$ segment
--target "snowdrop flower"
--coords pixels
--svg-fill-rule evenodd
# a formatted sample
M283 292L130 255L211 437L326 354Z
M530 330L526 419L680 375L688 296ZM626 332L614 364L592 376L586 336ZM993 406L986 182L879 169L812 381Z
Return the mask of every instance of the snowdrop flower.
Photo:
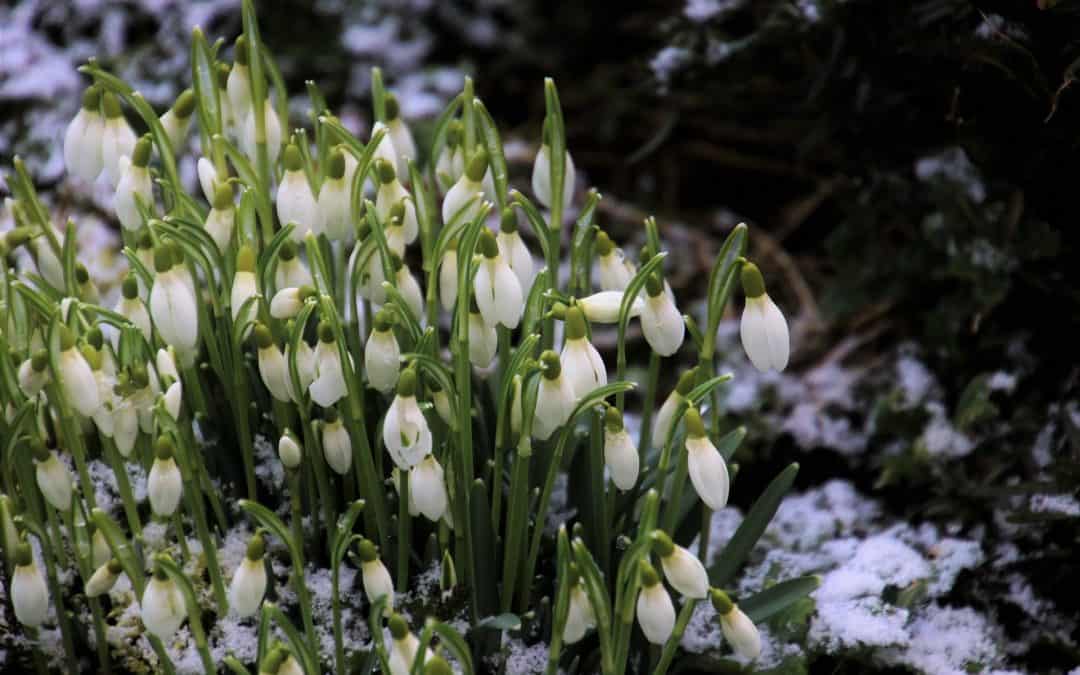
M88 271L84 264L80 262L76 262L75 269L75 277L78 290L77 295L79 300L97 305L100 301L100 296L96 286L92 281ZM66 298L61 304L61 316L66 318L69 314L71 299Z
M66 167L69 173L87 182L93 182L101 172L103 167L102 152L105 119L100 112L100 106L102 95L101 88L97 85L92 85L83 92L81 109L68 125L65 134L63 152Z
M705 598L709 590L707 573L701 561L684 548L673 543L670 537L660 529L654 531L652 535L654 552L660 557L665 577L673 588L686 598L701 599Z
M117 559L113 558L102 565L98 566L85 585L85 593L87 597L92 598L101 596L109 592L114 586L123 570L122 566Z
M265 668L273 666L277 669L271 671L263 670L261 668L260 672L271 672L277 675L304 675L304 670L294 656L289 652L287 648L281 648L280 652L281 656L279 660L277 657L267 658L271 665L262 667Z
M65 324L59 324L60 347L59 364L59 374L61 387L68 402L81 416L90 417L98 410L101 404L97 381L90 366L82 352L76 347L74 334Z
M474 291L476 302L486 324L493 326L500 324L510 329L515 329L520 321L524 305L523 291L518 278L511 269L505 257L500 254L497 241L490 231L485 228L481 232L478 245L484 258L477 269L474 281Z
M126 458L130 456L136 442L139 430L138 411L130 397L117 398L113 411L113 439L121 455Z
M90 561L92 566L96 568L105 565L111 559L111 549L105 536L102 530L93 527L92 525L88 526L93 530L90 547Z
M435 458L433 454L429 454L409 471L410 498L419 512L433 522L438 522L446 513L448 506L448 499L443 468Z
M144 208L153 209L153 184L148 167L152 146L149 135L140 138L136 143L131 158L122 157L120 161L120 176L115 190L114 205L117 216L124 228L133 231L140 229L144 225L137 202L142 201Z
M390 166L396 170L398 154L394 145L390 132L385 123L377 121L372 125L371 139L381 130L383 134L382 138L374 151L372 165L373 167L380 160L389 163ZM376 174L375 181L380 180Z
M605 413L604 454L605 463L611 475L612 481L618 489L625 491L631 489L636 483L639 473L640 460L638 452L629 434L624 427L622 416L617 407L608 407Z
M153 574L147 583L140 602L140 612L142 621L148 632L162 640L168 640L173 636L187 617L187 611L183 594L174 581L169 578L161 565L156 563Z
M533 437L539 440L546 440L557 430L566 424L576 403L576 396L569 378L564 376L558 355L550 349L541 354L540 359L542 373L537 394L532 433Z
M419 322L423 322L424 316L424 300L419 284L401 258L391 252L391 263L395 271L395 284L399 292L403 297L411 313Z
M45 579L34 560L30 546L25 540L18 544L15 553L15 566L10 585L10 596L15 615L19 622L25 626L32 628L39 626L46 620L49 600L49 594Z
M706 434L705 427L697 408L691 407L685 413L687 436L685 443L687 453L688 471L693 485L700 498L713 512L725 508L728 499L730 484L729 473L725 461Z
M315 289L310 286L282 288L273 296L270 306L270 313L272 317L279 319L289 319L294 317L300 312L308 298L313 298L317 295Z
M424 675L454 675L454 672L447 660L438 654L434 654L426 657L426 661L424 667Z
M741 280L746 298L746 303L741 319L740 328L741 340L745 351L755 368L762 372L771 370L782 371L787 366L790 349L789 331L784 315L766 292L762 276L757 266L749 262L744 262L741 271Z
M240 36L235 40L234 51L234 63L227 77L226 88L231 112L236 119L241 120L246 118L250 113L252 109L251 87L248 50L245 36ZM253 153L248 156L254 157Z
M244 122L245 116L234 115L228 92L228 79L231 74L232 67L227 63L219 61L215 71L218 101L221 111L221 118L224 129L234 138L238 138L240 134L239 125Z
M469 161L463 174L446 193L442 206L442 215L444 224L450 224L460 212L463 220L467 222L475 219L479 213L483 196L484 187L482 182L488 167L488 158L485 148L479 147Z
M674 418L680 405L694 388L697 375L697 368L692 368L683 372L678 381L674 390L668 395L657 414L652 434L652 447L662 449L667 440Z
M391 675L409 675L411 671L419 650L419 640L411 633L404 618L397 614L393 614L388 621L388 625L392 639L389 661ZM424 662L433 655L430 648L425 648Z
M357 292L360 297L365 298L377 305L385 304L387 300L386 291L382 285L386 280L384 265L381 251L376 248L363 264L364 266Z
M545 120L543 132L543 142L535 158L532 176L532 190L541 204L550 209L552 202L550 129L547 120ZM573 161L568 150L566 150L564 167L563 208L568 208L572 200L576 178L576 172Z
M626 260L623 251L616 247L606 232L600 230L596 236L595 243L598 265L598 278L600 286L603 291L624 291L636 273L634 265Z
M155 445L155 458L149 473L147 487L148 496L154 514L163 518L169 517L177 510L183 491L183 483L179 469L174 458L174 448L172 442L165 436L160 436Z
M225 181L219 181L216 168L211 160L205 157L200 157L196 164L198 180L205 199L212 204L214 201L218 184Z
M582 584L577 578L576 567L572 565L570 578L575 579L570 590L568 612L563 634L563 639L566 644L574 644L582 639L588 630L596 627L597 621L594 609Z
M139 289L138 280L134 273L129 273L123 280L121 288L121 296L113 311L123 316L129 321L141 332L148 343L152 343L152 326L150 316L144 303L139 296Z
M436 162L436 176L440 189L444 192L450 188L460 177L464 172L465 164L464 151L462 145L463 128L460 120L454 120L448 125L444 145Z
M278 452L279 458L286 469L293 470L298 469L302 460L302 450L297 439L293 434L291 430L286 429L279 441L278 446Z
M748 659L755 659L760 655L762 646L760 634L753 621L734 604L723 590L711 589L711 601L720 619L721 630L725 638L731 645L736 654Z
M577 300L577 304L581 307L586 319L592 323L612 324L618 322L618 315L623 299L624 293L620 291L602 291ZM638 296L631 304L629 318L633 318L641 315L644 309L644 301Z
M327 464L339 475L346 475L352 466L352 448L350 436L334 408L329 408L325 411L322 429L322 442L324 454Z
M55 450L49 450L39 440L33 443L33 452L35 460L35 472L37 485L47 502L54 508L62 512L66 512L71 508L73 489L73 481L70 471L66 465L60 461Z
M256 345L260 376L274 399L283 402L291 402L288 366L281 351L275 342L269 329L264 324L258 323L253 330L253 339Z
M152 371L141 365L137 365L132 368L128 379L131 391L129 398L137 414L139 428L145 433L150 433L154 430L153 406L160 391L160 383Z
M282 132L281 123L269 97L266 97L264 104L265 136L268 158L271 165L275 164L281 151L282 139ZM253 158L257 156L256 120L254 104L243 119L243 127L240 137L241 150L248 156ZM238 114L234 111L234 116Z
M575 396L579 400L596 388L607 384L607 371L600 354L588 339L584 315L580 307L572 306L567 309L565 315L565 341L561 356L561 366L572 386Z
M174 421L178 421L182 402L182 383L178 380L172 383L167 389L163 396L163 401L165 410Z
M373 603L381 597L385 596L387 600L384 615L389 614L394 601L394 595L393 582L389 573L385 566L379 558L376 547L370 540L361 539L358 546L358 552L361 563L361 571L365 592L369 601Z
M303 160L299 150L295 144L290 143L285 149L283 163L285 172L277 191L276 200L277 213L279 221L282 225L292 223L296 225L291 234L293 242L302 242L309 231L317 235L321 230L318 204L303 168Z
M392 251L400 256L404 253L404 247L414 242L418 236L419 228L413 199L398 179L392 163L384 160L376 160L374 165L378 186L375 205L376 215L380 221L387 224L387 242Z
M674 607L669 594L662 584L656 571L650 563L643 559L640 563L641 588L638 597L636 606L638 622L645 636L650 643L658 645L664 644L672 634L676 617Z
M150 313L158 333L166 344L173 346L185 362L191 362L197 349L198 335L198 317L194 294L180 259L174 258L170 247L162 246L154 251L154 266L156 273L150 295Z
M244 305L249 299L258 296L258 283L255 271L256 258L254 250L249 245L243 244L237 253L236 270L231 289L230 297L231 315L235 324L254 320L258 309L257 304L252 304L245 316L241 317L240 314Z
M440 302L444 310L451 312L456 301L458 277L457 250L457 237L450 241L447 249L443 254L440 264L438 281Z
M121 178L120 165L120 158L125 157L132 157L136 143L136 136L124 117L117 97L112 92L105 92L102 96L102 106L105 116L104 128L101 138L101 156L103 168L111 185L115 188Z
M650 347L660 356L669 356L675 353L681 345L685 334L685 325L682 317L669 294L665 292L664 284L653 274L646 282L646 297L640 318L643 333Z
M317 364L316 353L305 340L301 339L297 345L297 351L295 359L299 389L294 389L291 377L287 380L290 390L290 399L296 403L301 403L304 395L316 378L317 374L316 369ZM287 365L291 363L291 345L286 345L284 351L284 358ZM291 321L285 326L288 333L292 332L293 325Z
M397 385L397 393L385 417L383 428L383 441L394 462L401 470L411 469L432 451L432 436L426 420L416 400L417 376L415 370L407 369L400 375Z
M299 251L296 243L287 239L282 245L278 253L278 263L275 270L275 285L278 290L289 287L300 287L314 285L310 272L298 256Z
M408 160L415 160L417 156L416 146L409 128L400 115L399 103L393 94L387 94L385 100L386 116L387 120L386 124L396 155L396 169L399 176L409 177Z
M315 379L310 383L309 394L315 403L324 408L331 407L346 394L347 390L340 354L332 326L323 320L318 327L319 343L315 351Z
M452 413L449 398L447 393L436 381L432 380L428 385L428 390L431 396L433 405L439 416L448 427L452 430L456 430L456 421Z
M475 305L475 298L473 296L468 321L469 356L472 366L482 369L490 365L496 354L498 341L497 332L494 325L486 322Z
M320 223L328 238L333 241L337 241L347 245L353 243L354 233L350 217L351 197L351 181L346 181L346 164L345 153L340 147L334 149L329 156L325 179L321 185L317 201Z
M160 122L166 133L175 152L179 153L183 150L183 146L190 124L196 103L193 90L189 88L182 92L178 97L173 106L160 117Z
M503 211L500 224L500 231L496 237L501 257L506 260L510 268L518 278L523 293L527 293L532 285L534 274L534 266L532 257L520 235L518 229L516 215L512 207L506 207Z
M204 222L204 227L221 252L226 250L233 235L236 211L233 199L233 189L228 183L223 183L216 186L211 208Z
M400 369L400 348L393 331L393 314L384 308L377 312L373 321L373 330L365 346L364 363L370 385L379 392L386 394L390 393L396 385Z
M100 351L90 344L85 344L81 350L85 359L90 366L96 383L100 404L97 410L92 414L92 418L99 431L105 436L111 438L113 434L113 409L114 397L113 390L115 383L114 377L105 370L105 359Z
M267 587L267 576L263 559L265 552L265 544L261 531L256 531L249 541L244 558L234 573L229 587L228 596L230 608L235 614L241 617L253 616L259 609Z
M41 390L49 381L48 364L48 353L44 348L34 352L31 357L23 361L18 370L18 382L20 390L29 398L35 398Z
M45 236L29 240L29 247L38 271L45 280L55 289L65 289L63 266ZM52 228L58 239L62 241L63 235L54 228Z

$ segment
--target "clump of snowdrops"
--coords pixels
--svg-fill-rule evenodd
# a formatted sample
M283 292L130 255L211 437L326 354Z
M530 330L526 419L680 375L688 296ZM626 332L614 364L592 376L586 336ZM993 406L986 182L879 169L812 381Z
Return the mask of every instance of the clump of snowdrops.
M25 248L34 264L18 272L5 264L2 292L0 531L11 605L32 646L42 624L58 624L66 670L87 663L75 644L94 644L100 673L116 668L111 590L126 576L155 671L174 672L168 648L185 622L207 672L216 672L206 636L214 622L230 613L260 627L255 663L228 656L223 665L238 673L344 672L359 665L346 659L339 571L347 564L359 569L372 639L361 663L392 673L472 672L499 661L500 633L549 644L549 670L666 672L697 602L712 602L730 649L751 660L761 651L757 625L815 588L815 578L791 579L738 599L725 592L795 477L795 464L776 477L708 570L709 514L725 507L736 468L728 462L746 431L722 428L715 392L730 376L715 374L713 337L730 295L743 288L742 338L748 357L762 371L787 366L788 329L756 266L744 257L748 229L740 224L723 244L707 284L705 326L682 314L664 275L665 251L654 219L644 222L647 243L634 263L597 224L597 191L579 192L554 82L544 82L546 113L528 195L510 187L499 131L469 81L435 122L430 147L419 149L394 97L373 72L374 125L357 136L332 115L315 83L309 82L310 127L290 129L282 80L258 31L252 2L243 3L244 32L229 48L193 30L191 88L160 116L138 93L91 61L81 69L91 80L63 142L69 179L109 182L130 271L107 304L79 255L76 221L57 229L17 157L6 204L16 225L3 236L4 254ZM470 620L464 635L437 615L408 618L395 610L412 576L438 562L444 597L456 597ZM627 329L636 320L650 353L636 438L626 427ZM321 651L305 574L311 564L332 570L334 651ZM253 528L244 559L227 577L218 558L229 527L245 519ZM95 460L111 468L122 503L118 519L99 505L88 465ZM698 357L658 408L659 371L687 349ZM197 134L200 195L184 193L176 164ZM574 518L546 532L556 482L566 472ZM593 331L614 331L618 352L612 368L592 343ZM279 462L286 478L280 491L258 482L259 463ZM163 525L170 547L148 554L143 532L151 524ZM276 582L291 584L297 605L288 611L268 600ZM128 475L133 465L147 472L147 503L136 501ZM259 437L273 439L278 457L256 459ZM292 569L288 580L273 576L272 554ZM58 575L69 568L82 581L65 590ZM90 622L79 622L71 606L88 606ZM44 673L46 658L35 645L32 664Z

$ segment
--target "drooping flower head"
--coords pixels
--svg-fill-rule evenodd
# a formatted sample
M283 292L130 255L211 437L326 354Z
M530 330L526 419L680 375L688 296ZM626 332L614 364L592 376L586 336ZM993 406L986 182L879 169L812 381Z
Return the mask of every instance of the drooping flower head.
M790 341L787 323L782 313L766 292L763 278L757 266L750 262L744 262L740 272L741 283L746 297L746 302L740 325L741 341L749 359L758 370L764 372L771 370L781 371L787 366L790 350Z

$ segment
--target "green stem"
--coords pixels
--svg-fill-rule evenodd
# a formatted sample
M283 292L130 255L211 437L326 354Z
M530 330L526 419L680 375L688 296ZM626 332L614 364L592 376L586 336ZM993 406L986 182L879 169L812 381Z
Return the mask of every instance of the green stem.
M142 534L142 527L137 505L126 469L126 465L113 440L103 436L102 440L105 455L116 478L119 493L130 530L134 537L141 538Z
M665 675L675 655L682 636L691 617L698 600L688 598L680 611L672 634L664 645L662 653L656 667L653 671L653 675Z
M523 564L523 547L527 525L527 516L529 497L529 470L531 458L520 453L515 454L513 463L507 514L503 567L502 612L509 612L511 608L517 579Z
M645 400L643 404L638 449L639 456L643 461L650 446L652 433L652 424L659 378L661 358L656 352L650 350L647 380L645 391Z
M408 471L402 470L399 475L398 544L396 566L396 576L398 591L404 593L408 585L409 556L411 541L411 523L412 519L408 508L410 485Z

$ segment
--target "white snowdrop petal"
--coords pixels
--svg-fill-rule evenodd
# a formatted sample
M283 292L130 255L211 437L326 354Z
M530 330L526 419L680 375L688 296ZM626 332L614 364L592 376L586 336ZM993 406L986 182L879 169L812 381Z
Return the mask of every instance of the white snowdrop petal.
M662 293L659 296L646 298L641 315L641 324L643 333L651 348L661 356L669 356L675 353L681 345L685 334L685 326L682 316L666 294Z
M762 647L760 633L752 621L736 605L728 614L720 616L720 622L723 635L736 653L745 658L754 659L760 655Z
M602 291L578 300L587 320L594 323L617 323L618 315L624 294L620 291ZM630 318L640 316L644 308L644 301L639 297L632 302L630 312Z
M328 465L339 475L345 475L351 467L352 461L352 448L349 434L342 423L340 421L325 425L323 429L323 451Z
M381 597L386 596L388 608L393 606L394 598L393 582L389 573L384 564L379 559L374 561L361 563L361 570L365 593L372 604Z
M101 405L98 384L90 367L85 358L75 347L61 353L59 361L61 382L62 388L69 404L73 406L77 412L85 417L91 417Z
M729 474L725 461L708 438L689 438L686 443L689 476L698 495L709 508L715 511L721 510L726 506L730 489Z
M163 640L169 639L179 628L186 617L186 609L183 596L176 584L168 579L160 580L155 577L151 577L144 590L140 605L140 613L143 624L150 633Z
M455 250L451 250L446 252L443 256L439 272L439 294L441 304L444 310L451 311L456 301L458 276L457 255Z
M605 464L610 472L612 481L619 490L630 490L636 483L639 474L640 460L637 449L633 444L631 437L624 428L616 432L605 430L604 453Z
M267 577L263 560L251 560L245 556L233 576L228 592L230 609L237 615L243 617L252 616L258 611L263 599L267 585Z
M156 458L149 473L147 485L147 493L153 512L160 517L169 517L174 513L179 504L183 490L181 475L174 459L164 459Z
M489 366L494 358L497 350L497 334L494 324L488 324L479 313L469 313L469 352L471 364L478 368L485 368Z
M524 307L523 291L518 278L506 263L500 256L494 266L495 312L499 323L510 329L516 328L521 318Z
M575 584L570 591L567 617L562 638L566 644L573 644L581 640L589 629L595 627L596 623L595 613L585 591L580 584Z
M708 576L704 566L699 559L691 554L683 547L675 545L673 552L668 556L661 558L662 565L666 579L675 590L685 597L699 599L705 598L709 590Z
M433 522L438 522L446 512L448 504L448 498L446 490L444 472L441 466L430 454L410 471L409 478L410 497L420 513Z
M19 622L28 627L38 627L46 620L48 609L49 595L45 579L37 565L32 562L28 565L17 566L12 576L10 591L11 600L15 615Z
M639 593L636 606L638 622L646 638L650 643L660 645L664 644L670 636L674 628L675 618L675 610L670 596L662 584L658 583L650 587L643 587Z
M391 392L396 385L400 369L400 349L392 330L382 331L377 330L372 332L365 348L365 371L372 387L384 394Z
M49 457L43 461L37 462L35 469L37 484L43 495L52 507L65 513L72 507L73 481L70 471L65 464L60 461L55 451L50 451Z

